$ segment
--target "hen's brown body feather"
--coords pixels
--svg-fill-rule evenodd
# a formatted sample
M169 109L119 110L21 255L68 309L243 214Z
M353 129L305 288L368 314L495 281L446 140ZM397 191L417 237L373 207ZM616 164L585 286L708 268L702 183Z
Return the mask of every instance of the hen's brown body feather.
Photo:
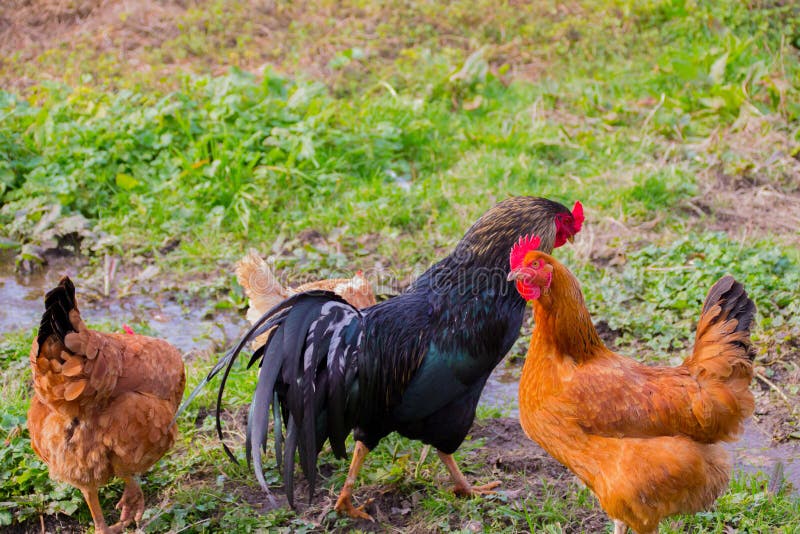
M126 525L106 528L101 511L93 506L97 490L115 475L127 481L150 468L173 444L178 429L170 424L182 397L185 384L184 368L180 352L166 341L134 334L108 334L87 330L74 303L74 287L66 278L48 297L48 309L45 313L39 337L34 341L30 355L35 392L28 414L28 425L34 450L47 463L51 477L71 484L82 490L87 499L98 531L119 531ZM129 504L128 519L124 508L121 523L140 516L138 499L141 494L134 482L127 501L124 495L121 504Z
M249 300L249 305L246 317L252 324L261 318L264 314L290 296L301 293L316 290L331 291L339 295L356 308L362 309L377 304L374 290L360 271L352 278L325 279L306 283L294 288L285 288L280 284L267 263L255 250L250 249L246 255L237 263L236 268L237 279ZM256 338L252 345L253 349L263 346L271 332L267 332Z
M730 476L730 460L719 441L735 439L745 418L753 412L753 398L748 388L752 375L749 327L755 309L742 288L729 277L723 278L710 293L700 320L693 353L678 367L649 367L607 350L594 329L576 280L565 268L549 256L539 253L538 257L554 267L552 284L548 293L533 301L536 324L520 384L520 419L527 434L563 464L570 468L593 490L610 516L641 532L655 532L661 518L674 514L695 512L707 508L726 487Z

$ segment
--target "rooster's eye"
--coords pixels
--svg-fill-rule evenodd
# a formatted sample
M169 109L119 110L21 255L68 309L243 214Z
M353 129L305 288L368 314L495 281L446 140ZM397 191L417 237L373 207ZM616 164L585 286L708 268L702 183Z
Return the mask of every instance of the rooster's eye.
M533 269L537 269L539 268L539 264L538 260L536 260L532 262L530 266Z

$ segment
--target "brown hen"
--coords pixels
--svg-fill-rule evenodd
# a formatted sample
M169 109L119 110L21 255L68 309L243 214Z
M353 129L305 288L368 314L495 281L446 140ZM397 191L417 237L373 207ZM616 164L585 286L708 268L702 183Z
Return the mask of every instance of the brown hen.
M351 278L326 279L307 283L294 288L285 288L279 283L266 261L262 259L254 249L250 249L246 255L237 263L236 268L237 279L249 300L249 306L246 317L251 323L255 323L263 314L292 295L313 290L322 290L335 292L355 307L361 309L377 304L375 294L371 286L360 270ZM262 346L269 336L268 332L256 338L252 345L255 348Z
M520 419L525 433L571 470L596 494L603 508L615 522L615 534L625 533L627 525L639 533L655 533L662 518L675 514L692 513L708 508L728 485L731 469L729 456L719 442L734 440L741 430L743 420L753 412L754 400L749 388L753 373L750 328L756 308L741 285L727 275L712 287L702 309L693 352L679 367L648 367L609 350L596 333L576 278L553 257L535 250L536 244L524 239L512 254L510 279L516 279L519 292L534 305L535 327L520 382Z
M66 482L81 490L91 512L96 531L101 533L120 532L133 521L140 521L144 509L144 495L134 477L148 470L173 444L178 430L171 422L183 394L185 383L184 367L180 352L166 341L136 334L101 333L88 329L82 321L75 299L75 287L68 277L64 277L56 288L47 293L41 325L30 354L35 393L28 413L28 423L33 449L47 463L51 478ZM120 522L110 527L106 524L98 498L98 488L108 482L115 475L125 482L124 494L116 507L121 510Z

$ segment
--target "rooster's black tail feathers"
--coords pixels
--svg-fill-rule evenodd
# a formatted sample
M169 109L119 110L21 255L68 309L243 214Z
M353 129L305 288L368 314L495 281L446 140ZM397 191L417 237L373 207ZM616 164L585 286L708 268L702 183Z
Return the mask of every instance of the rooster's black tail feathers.
M339 457L345 456L345 440L354 424L355 414L347 394L355 378L354 366L362 329L362 314L334 292L315 291L296 295L284 304L292 307L285 313L277 315L281 310L274 311L274 318L266 321L261 329L254 330L242 340L246 344L274 326L274 330L264 346L254 353L250 365L260 360L261 368L256 389L248 416L246 449L248 460L253 462L255 473L262 487L266 489L262 468L261 452L266 445L271 404L274 423L273 428L277 461L282 464L288 500L293 505L293 478L295 453L299 448L301 469L309 484L309 500L314 492L317 455L328 438L334 452ZM285 423L286 433L284 445L281 422Z
M178 411L177 417L211 379L224 369L217 400L216 421L218 435L222 439L221 412L222 397L230 371L244 347L266 332L271 332L266 343L254 352L248 364L248 368L258 361L260 368L256 389L248 414L246 437L246 455L248 463L252 462L257 479L274 506L275 501L268 488L263 472L262 451L266 450L270 413L274 421L273 429L276 460L282 471L289 503L293 505L293 479L295 452L299 450L301 468L309 483L309 499L313 493L316 475L316 458L324 442L329 439L333 451L339 457L346 456L345 439L354 426L357 402L348 394L356 379L358 350L363 334L362 314L336 294L328 291L311 291L290 297L267 312L254 324L234 348L227 352L189 396ZM229 448L223 444L227 454L235 462L235 457Z

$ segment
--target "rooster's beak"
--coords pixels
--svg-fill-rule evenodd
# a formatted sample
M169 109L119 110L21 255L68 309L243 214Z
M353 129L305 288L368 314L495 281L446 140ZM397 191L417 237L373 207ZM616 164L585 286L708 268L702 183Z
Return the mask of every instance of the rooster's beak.
M572 235L567 238L568 240L571 244L574 243L575 239L574 235Z
M514 281L518 279L521 275L521 270L514 270L510 272L509 273L507 277L507 281Z

